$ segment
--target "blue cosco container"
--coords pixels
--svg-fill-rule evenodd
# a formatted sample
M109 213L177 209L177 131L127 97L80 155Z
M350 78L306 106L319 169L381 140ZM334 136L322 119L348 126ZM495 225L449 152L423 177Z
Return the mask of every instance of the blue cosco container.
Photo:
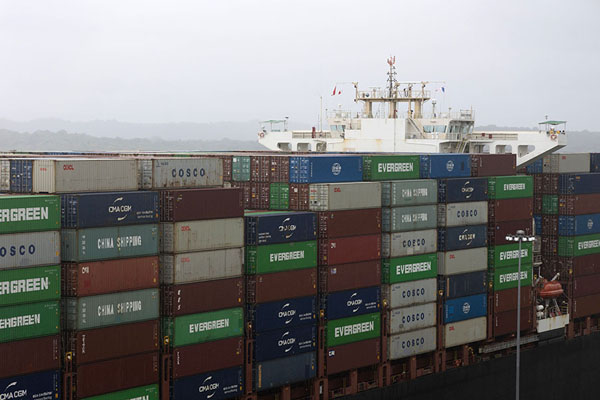
M484 316L487 314L487 294L480 294L471 296L463 297L444 301L444 323L446 324Z
M597 233L600 233L600 214L584 214L586 215L568 216L560 215L558 218L558 234L561 236L572 236Z
M292 183L315 183L338 182L351 182L362 181L362 156L326 156L314 155L312 156L302 156L290 157L289 168L289 181Z
M465 202L484 201L488 200L488 178L455 178L453 179L442 179L438 180L438 203L444 203Z
M10 160L10 191L16 193L30 193L33 189L33 160Z
M484 293L487 291L487 268L486 270L471 272L463 274L453 275L440 277L438 284L438 288L444 291L444 296L446 299L450 299Z
M474 225L472 226L466 226L443 228L438 229L438 251L450 251L471 248L483 247L487 245L487 225Z
M310 352L289 357L285 357L260 363L255 363L254 374L255 390L260 391L314 378L316 374L316 352Z
M63 228L88 228L109 226L154 223L158 222L159 205L158 192L143 191L130 192L89 193L73 194L61 194L61 222Z
M420 178L438 178L461 177L471 177L471 162L469 154L431 154L429 155L421 155L420 162Z
M540 158L531 164L526 167L527 173L528 174L539 174L543 173L543 158Z
M270 212L266 213L247 213L245 216L245 225L246 245L255 245L305 241L314 240L317 234L317 229L316 214L311 212Z
M380 310L381 296L381 291L380 286L371 287L332 293L323 296L322 301L321 308L325 310L326 319L330 320L376 312Z
M226 399L239 396L243 391L243 375L242 366L205 373L175 380L172 386L172 400L185 400L189 399L204 400L215 400Z
M255 332L261 332L269 330L310 324L316 322L317 301L315 296L311 296L253 305L248 305L248 318L252 323Z
M542 215L534 215L533 218L534 218L535 226L535 235L540 236L538 235L542 235Z
M584 173L580 174L560 174L558 183L559 187L559 194L581 194L600 193L600 173Z
M295 327L273 330L256 334L254 343L255 345L254 356L256 361L260 362L294 355L314 351L316 350L317 328L315 324Z
M59 398L61 377L60 371L46 371L37 373L9 378L0 379L0 399L37 400L51 400Z

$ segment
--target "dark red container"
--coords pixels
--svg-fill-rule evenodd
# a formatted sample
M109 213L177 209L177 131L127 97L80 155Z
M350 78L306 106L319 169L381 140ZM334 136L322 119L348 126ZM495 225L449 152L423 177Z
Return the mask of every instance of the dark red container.
M543 199L541 194L539 195L535 194L533 199L534 203L534 210L533 208L534 214L542 214L543 206Z
M559 268L558 258L555 256L542 256L541 259L542 263L540 266L540 272L543 277L547 279L552 279L557 272L559 272ZM568 273L564 274L564 276L561 272L561 276L568 277Z
M157 352L148 353L77 366L76 377L77 397L82 398L157 383L159 379L158 369L159 367L159 357Z
M232 155L221 155L217 156L223 161L223 181L228 182L232 181Z
M61 339L59 335L2 343L0 345L0 354L2 359L0 362L0 378L10 377L18 375L23 375L46 370L55 370L60 368L61 353L60 349Z
M535 174L534 176L533 174L534 190L534 194L536 195L540 195L540 199L543 192L543 175L541 174Z
M271 156L270 159L271 166L270 175L270 182L289 182L289 156Z
M573 287L572 297L575 298L583 297L600 293L600 274L596 274L592 275L588 275L579 277L573 279Z
M519 230L523 230L526 235L533 235L532 218L519 221L506 221L497 223L488 227L488 245L494 246L512 243L506 240L506 235L510 234L514 234Z
M558 192L558 186L559 174L542 174L543 188L543 194L557 194Z
M290 210L300 211L304 211L309 210L309 184L299 184L293 183L290 184L289 197L289 206Z
M80 364L90 363L120 357L159 350L160 341L159 320L151 320L142 322L74 332L67 332L65 336L67 341L66 346L69 351L73 352L75 363Z
M488 202L488 220L491 224L506 221L518 221L532 218L533 214L533 200L530 196L529 198L506 199L500 200L492 200Z
M561 215L576 215L600 213L600 193L596 193L594 194L572 195L560 195L558 198L558 213Z
M371 260L362 262L338 265L330 266L323 266L319 267L319 288L320 292L325 293L376 286L381 284L381 264L380 260Z
M334 265L352 263L363 261L375 260L381 258L381 234L368 235L340 238L319 240L318 261L319 265Z
M250 208L256 210L268 210L270 203L270 183L256 183L252 182L250 187L251 191Z
M516 154L471 154L471 175L475 177L497 176L510 175L515 175L516 171Z
M140 290L159 286L159 264L158 257L144 257L91 262L77 263L62 263L62 272L63 294L67 296L88 296L114 292Z
M271 157L266 155L251 155L250 158L250 180L253 182L270 182L271 161Z
M304 269L282 272L247 276L247 299L248 303L262 303L297 297L313 296L317 294L317 268L308 268Z
M494 292L493 297L493 309L495 314L517 309L518 306L517 297L518 288L513 288ZM531 305L533 300L531 287L521 287L521 306L524 308Z
M175 379L196 374L238 366L244 364L244 340L242 336L236 338L232 338L176 348L172 350L172 377Z
M198 220L243 217L242 193L239 189L231 188L205 188L203 189L194 189L164 190L160 191L160 217L162 222L172 222Z
M558 235L558 215L543 215L542 218L542 235L550 236L554 236Z
M233 187L238 188L241 190L242 207L244 209L251 209L251 205L252 193L251 186L252 186L250 182L232 182Z
M318 229L318 238L336 238L352 236L377 234L381 234L381 208L373 208L371 209L362 209L338 211L326 211L317 213Z
M558 237L556 236L542 236L541 251L542 255L548 257L553 257L557 255L558 243Z
M588 296L575 298L572 301L572 308L573 318L579 318L587 316L596 314L600 314L600 294L596 294Z
M328 348L325 353L326 361L326 375L332 375L345 371L378 364L381 357L381 342L379 338L375 338L344 345Z
M513 333L516 333L517 325L516 318L517 320L517 310L511 310L509 311L495 313L493 319L494 323L493 327L494 337L502 336ZM533 327L533 307L521 308L521 331L531 330Z
M168 316L177 316L204 312L242 306L244 299L244 279L240 278L223 279L203 282L168 286L163 286L161 295L162 309L162 314Z
M570 274L574 277L597 274L600 274L600 254L590 254L592 255L587 255L575 257L558 257L558 269L561 274L561 280L567 279Z

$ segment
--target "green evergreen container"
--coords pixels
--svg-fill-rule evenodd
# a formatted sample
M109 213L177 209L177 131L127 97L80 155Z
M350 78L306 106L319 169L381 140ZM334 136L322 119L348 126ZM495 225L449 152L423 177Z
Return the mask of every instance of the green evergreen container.
M415 179L419 179L420 163L420 157L417 155L379 155L375 156L363 156L363 180L367 181L390 180Z
M543 195L542 200L542 213L545 214L558 214L558 195Z
M381 182L382 207L392 207L416 205L437 204L438 190L438 185L437 180L430 179L414 180L386 182Z
M52 301L48 302L32 303L0 308L0 342L5 342L52 335L59 333L60 323L60 305L58 301Z
M511 244L492 246L488 248L488 268L499 268L518 264L519 254L519 243L511 243ZM530 242L522 242L521 247L521 263L532 264L532 250L533 244Z
M246 181L250 181L250 171L251 167L250 156L232 156L232 180L241 182Z
M572 257L600 253L600 233L594 234L575 236L559 236L558 241L558 255L562 257Z
M419 255L395 258L382 260L382 283L389 284L433 278L437 278L438 268L438 260L437 253Z
M270 183L270 209L275 210L289 210L289 184L285 183Z
M525 175L519 175L515 176L508 176L488 177L488 193L489 199L495 199L497 200L504 199L520 198L533 197L533 177Z
M326 346L331 347L360 341L379 337L381 329L380 324L380 313L368 314L327 321L327 339Z
M268 245L250 246L246 246L246 270L247 274L259 274L286 271L307 268L311 268L317 266L317 241L284 243Z
M75 262L121 258L149 256L158 254L158 224L144 224L127 226L81 229L63 229L61 236L61 257L63 261L71 261Z
M81 400L159 400L159 389L158 384L152 384L154 385L143 386L116 392L109 393L97 396L88 397Z
M518 265L507 266L509 267L496 268L488 273L494 292L518 287ZM521 287L532 286L532 264L521 264Z
M32 267L20 269L4 270L0 270L0 306L55 300L59 300L61 295L61 266L44 266L42 267Z
M168 336L172 347L176 347L234 337L243 335L244 322L243 309L239 307L203 313L187 315L171 318L163 318L163 336Z
M60 197L51 195L22 195L16 196L9 195L5 196L0 196L0 234L26 232L60 230L61 224Z

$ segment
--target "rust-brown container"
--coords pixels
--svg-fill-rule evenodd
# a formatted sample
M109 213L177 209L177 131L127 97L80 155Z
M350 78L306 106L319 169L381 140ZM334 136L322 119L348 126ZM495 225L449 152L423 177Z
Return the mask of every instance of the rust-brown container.
M247 299L248 303L262 303L275 301L290 298L313 296L317 294L317 268L307 268L304 269L282 272L247 276Z
M232 338L176 348L172 350L172 378L175 379L196 374L238 366L244 364L244 340L242 336Z
M558 200L558 213L561 215L576 215L600 213L600 193L595 193L593 194L571 195L559 195Z
M320 292L325 293L368 287L376 286L381 284L381 260L371 260L362 262L345 264L330 266L323 266L319 267L319 278Z
M232 182L232 184L235 188L239 188L241 190L242 208L245 209L251 209L251 200L252 196L251 187L251 183L249 182L243 182L235 181L237 182Z
M558 243L558 237L556 236L542 236L541 251L543 256L552 257L553 257L557 255Z
M529 197L527 198L506 199L500 200L493 200L488 202L488 223L491 224L507 221L516 221L528 219L531 219L533 215L533 199Z
M251 193L250 204L250 208L256 210L268 210L270 203L270 183L262 183L252 182L250 186Z
M600 293L600 274L592 274L594 275L589 275L577 277L573 279L573 283L572 288L573 288L572 297L575 298L583 297Z
M542 214L543 206L543 199L541 194L535 194L533 200L534 201L533 210L534 214Z
M534 193L536 196L539 195L540 199L543 191L543 175L541 174L536 174L534 176L533 174L534 189Z
M574 277L597 274L600 274L600 253L574 257L558 257L558 270L561 274L561 280L567 279L570 274Z
M9 342L0 344L0 356L2 359L0 362L0 378L10 377L18 375L23 375L41 371L59 369L61 356L60 348L61 340L59 335Z
M559 174L551 174L545 173L547 174L542 174L542 188L543 194L557 194L558 192L558 186Z
M380 338L376 338L328 348L325 353L326 363L326 375L336 374L340 372L378 364L381 357L381 342Z
M310 192L309 188L309 184L301 184L294 183L290 184L289 197L289 202L290 210L300 211L304 211L309 210L309 196Z
M516 310L518 306L517 301L517 288L511 288L513 289L508 289L494 292L493 297L493 306L494 314L508 311L512 310ZM529 285L528 287L521 287L521 303L522 307L530 306L532 303L532 289Z
M289 156L271 156L270 159L271 168L270 169L270 181L273 183L278 182L282 182L286 183L289 182Z
M265 155L251 155L250 158L250 180L253 182L270 182L271 160L271 156Z
M318 236L323 239L328 238L336 238L352 236L379 234L381 233L381 208L373 208L371 209L343 210L344 211L328 211L318 212L317 216L318 226Z
M494 337L502 336L513 333L516 333L516 329L517 309L503 312L495 313L493 320L494 323L493 327ZM532 329L534 320L533 317L533 307L521 308L521 322L520 320L521 327L521 331L526 331Z
M227 182L231 182L232 180L232 155L220 155L219 157L223 162L223 181Z
M523 230L526 235L533 235L533 222L531 218L519 221L507 221L501 222L488 226L488 246L494 246L512 243L506 240L506 235L510 234L514 234L519 230Z
M588 296L575 298L572 301L572 308L573 318L579 318L587 316L596 314L600 314L600 294L596 294Z
M160 190L160 218L162 222L173 222L197 220L211 219L234 218L243 216L242 195L241 190L234 188L205 188L201 189Z
M75 362L78 364L83 364L136 354L154 351L158 351L160 343L160 328L158 320L151 320L142 322L74 332L67 332L65 336L67 341L66 346L68 350L73 352Z
M550 236L554 236L558 235L558 215L543 215L542 218L542 235Z
M157 255L150 257L143 257L79 263L62 263L62 270L63 294L67 296L79 297L122 291L130 291L158 287L159 283L159 264Z
M321 239L318 244L319 246L318 261L319 265L334 265L381 259L381 234L369 235L330 239Z
M153 384L158 382L159 378L158 370L159 366L159 358L158 353L152 352L105 361L77 366L76 375L77 398L83 398L118 391L135 387Z
M244 281L242 277L237 278L225 279L187 284L163 286L161 294L162 310L162 314L168 316L175 316L199 313L216 310L238 307L242 305L244 300Z
M478 177L496 176L515 175L516 171L516 154L505 153L507 154L471 154L471 176Z

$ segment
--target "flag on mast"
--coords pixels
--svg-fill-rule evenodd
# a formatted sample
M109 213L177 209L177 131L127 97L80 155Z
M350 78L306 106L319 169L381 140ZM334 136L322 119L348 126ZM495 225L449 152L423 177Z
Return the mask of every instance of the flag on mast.
M335 96L336 94L337 85L335 86L334 87L333 92L331 96Z

